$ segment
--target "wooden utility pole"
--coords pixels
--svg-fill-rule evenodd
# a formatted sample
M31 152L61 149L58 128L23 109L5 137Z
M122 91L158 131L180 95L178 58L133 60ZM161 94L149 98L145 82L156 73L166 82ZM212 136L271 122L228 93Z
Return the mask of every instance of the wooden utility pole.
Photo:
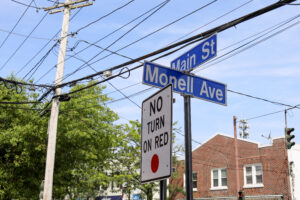
M237 118L236 116L233 117L234 127L234 140L235 156L235 163L236 179L236 194L238 194L238 192L239 192L241 188L240 189L240 184L239 167L239 159L238 148L237 131L237 126L236 122Z
M59 97L55 97L52 101L52 105L50 118L48 128L48 140L47 151L46 164L44 185L43 196L43 200L52 200L53 179L54 167L55 155L56 141L57 129L59 110ZM66 51L68 35L69 24L70 14L70 10L73 9L90 5L92 5L92 1L87 3L79 5L73 5L84 2L89 0L76 0L78 1L65 0L65 4L58 4L52 7L44 8L45 11L51 10L49 13L51 14L60 12L64 12L62 28L60 42L60 47L59 51L57 69L55 82L55 86L61 84L63 79L64 66L65 60ZM61 88L55 88L55 96L61 95Z

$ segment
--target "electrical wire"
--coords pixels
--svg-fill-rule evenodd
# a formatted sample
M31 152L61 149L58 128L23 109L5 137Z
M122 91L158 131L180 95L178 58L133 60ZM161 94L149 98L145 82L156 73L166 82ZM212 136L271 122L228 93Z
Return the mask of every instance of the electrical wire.
M14 26L6 37L3 41L0 46L0 50L2 47L8 39L11 34L19 23L24 16L27 11L29 8L29 6L28 6L22 14ZM34 0L32 0L29 5L30 5L32 4Z
M85 40L79 40L82 42L86 43L90 45L92 45L100 49L107 51L111 53L119 56L130 60L134 60L134 59L130 57L125 55L111 50L107 48L105 48L95 44L93 44ZM139 61L137 62L144 63L140 61Z
M96 41L92 43L89 43L89 46L77 52L77 54L80 53L93 45L97 44L98 43L108 37L112 35L118 31L122 29L130 24L135 21L147 14L158 7L165 3L165 1L161 3L160 3L157 5L148 10L137 17L136 17L120 27L109 33L104 36ZM72 51L78 46L81 41L82 41L84 40L80 40L71 48L71 52Z
M285 5L289 2L294 0L287 0L285 1L281 1L274 4L272 4L259 10L253 12L231 21L224 24L218 26L209 30L196 35L181 41L169 46L160 49L140 57L133 60L110 68L109 70L115 70L122 67L133 63L137 61L145 59L154 55L159 54L166 51L187 43L190 42L189 44L190 45L203 39L215 33L221 32L230 28L253 18L261 15L270 11L278 8ZM97 72L99 73L92 74L72 81L78 82L76 81L78 81L91 78L91 77L96 76L104 72L102 71ZM66 85L68 84L63 84L60 86ZM48 94L46 94L42 96L46 96ZM183 48L187 46L186 44ZM165 56L167 55L169 54L165 54ZM72 82L71 80L69 83ZM172 51L175 52L177 51Z
M0 101L0 104L18 104L16 105L23 104L38 104L42 102L34 101L24 101L20 102L22 101L19 101L15 102L17 101L14 102Z
M4 82L5 84L5 82L17 85L21 85L32 86L46 88L50 88L54 87L52 85L40 84L36 84L21 82L13 80L5 79L1 77L0 78L0 82Z
M206 63L200 68L194 71L197 72L206 69L215 65L232 57L259 44L266 41L271 38L299 24L300 22L299 20L298 22L296 22L268 36L267 37L262 38L263 36L264 36L273 31L281 27L286 24L281 25L270 31L260 36L259 36L252 40L230 51L216 58L211 60ZM300 15L299 14L297 18L300 17ZM258 40L260 37L262 39ZM256 41L257 39L258 41ZM255 41L257 42L254 42ZM237 51L238 50L240 51ZM227 56L228 55L230 56ZM228 57L225 57L226 56ZM224 59L221 59L222 58Z
M20 49L29 38L34 31L35 31L45 18L48 14L48 12L47 12L38 23L32 30L29 34L17 48L5 62L1 67L0 70L1 71L7 64L15 55Z
M32 8L34 8L38 10L43 9L41 8L36 6L32 6L21 2L15 0L11 0L11 1L19 4L22 5ZM33 0L34 4L36 2Z
M162 2L143 13L137 17L136 17L120 27L109 33L96 41L92 43L90 43L88 42L89 45L86 47L80 50L73 55L67 58L66 58L65 62L66 61L82 52L95 45L101 41L112 35L118 31L122 29L130 24L135 21L142 17L150 12L163 4L165 2ZM43 78L53 69L55 69L56 64L55 66L51 68L39 78L36 82L36 83L40 81ZM79 44L79 43L84 40L79 40L71 49L72 52Z
M57 45L59 42L57 41L48 51L38 62L35 66L31 68L29 72L22 78L24 80L32 71L32 74L28 77L27 81L29 81L32 77L34 74L43 63L48 56L51 52Z
M212 4L216 2L218 0L214 0L204 5L181 17L154 31L140 38L139 39L132 42L115 51L116 52L118 52L136 43L141 41L146 38L168 27L195 13L196 13L201 10ZM75 71L63 77L65 78L61 79L64 80L68 77L75 74L77 72L87 67L83 65L82 65L78 67L77 67ZM96 63L112 55L113 54L108 54L108 55L101 58L97 60L90 63L91 65ZM92 60L97 57L93 56L92 58L88 60L88 62L92 61Z
M287 110L291 110L297 108L299 109L300 104L298 104L294 106L286 109L273 112L257 116L246 119L247 121L250 120L256 119L267 116L283 112L286 110L289 111Z
M125 96L123 97L127 99L139 108L141 108L138 104L131 99L130 100L129 96L126 95L120 90L116 87L110 82L108 80L108 84L110 85L122 95Z
M128 97L123 97L118 99L112 100L108 102L104 103L107 104L115 103L117 102L128 99L129 98L142 94L149 91L154 88L147 88L149 89L138 91L140 92L137 92L127 96ZM94 104L96 105L86 106L81 108L65 109L60 109L62 110L59 112L65 113L63 112L75 111L88 109L92 108L97 107L100 105L98 104ZM140 105L139 108L141 108Z
M0 105L1 108L8 109L18 109L22 110L37 111L41 111L41 109L33 108L19 107L6 106L2 106Z
M179 46L182 46L170 52L164 54L152 60L156 60L169 55L183 48L201 40L217 32L221 32L248 20L280 7L293 0L287 0L285 1L281 1L274 4L272 4L259 10L253 12L231 21L227 23L223 24L204 32L191 37L182 41L178 42L174 44L155 51L135 59L110 68L106 70L115 70L131 64L136 62L172 49ZM64 87L70 84L72 84L83 80L90 79L95 76L97 76L103 73L105 71L99 71L99 72L77 79L58 85L57 87ZM40 99L42 99L49 95L52 90L49 90L41 96ZM138 68L142 66L143 65L139 65L131 69L132 70L138 69ZM97 84L96 82L96 84L95 84L89 87L92 87Z
M128 99L128 100L134 104L138 107L140 108L140 106L135 102L129 98L129 97L116 87L109 81L107 81L109 85L110 85L123 96ZM75 57L73 57L85 63L87 63L87 64L93 71L97 72L96 70L85 61L82 59Z
M227 91L232 93L244 96L255 99L264 101L270 103L277 105L285 106L288 107L293 108L294 106L287 104L279 102L272 101L264 98L257 97L247 94L235 91L228 89L227 90ZM299 107L295 107L295 108L300 109Z
M169 1L165 1L165 3L160 6L147 16L138 23L131 28L123 34L110 44L104 49L102 50L94 56L87 61L87 63L89 62L98 56L102 53L107 49L109 48L119 41L128 34L141 24L146 21L146 20L152 16L166 5ZM70 74L75 74L75 73L85 67L80 67L85 65L81 65L81 66L77 68L78 69L74 71ZM67 75L63 78L65 79L71 75Z
M40 48L38 52L37 50L37 53L31 58L29 60L25 65L20 68L20 70L15 74L17 75L29 65L29 63L30 63L45 49L51 41L55 41L55 39L57 36L61 31L61 29L58 29L60 30L56 32L51 39L52 40L49 40L41 49ZM70 21L72 21L75 17L82 9L83 8L79 8L75 14L70 18ZM39 81L35 81L36 84Z
M140 84L140 82L138 83L132 84L122 88L119 88L119 90L124 90ZM103 95L107 95L112 94L117 92L119 91L116 90L102 94ZM93 97L91 98L90 98L82 100L83 101L87 101L91 100L95 98L99 98L97 97ZM79 104L81 101L78 101ZM71 96L70 96L71 98L73 97Z
M86 25L76 30L74 34L77 34L82 30L92 25L93 24L98 22L104 18L109 16L110 15L123 8L127 6L133 2L135 1L133 0L130 1L123 5L115 9L103 16L102 16Z
M221 15L205 24L184 35L173 41L167 45L167 46L172 44L186 37L199 30L216 21L239 9L248 4L252 2L254 0L250 0L246 2L241 5L240 5L237 7Z
M52 2L58 4L62 4L64 3L57 0L48 0L46 1Z
M271 103L278 105L280 105L289 107L293 107L293 106L286 104L278 102L272 101L267 99L259 98L261 97L256 97L251 95L238 92L231 90L228 89L227 91L237 94L245 96L256 99L265 101ZM293 20L297 19L300 15L297 15L287 20L276 25L275 28L278 28L284 25ZM132 58L126 57L127 58L132 60ZM100 48L103 48L101 47L100 47L96 45L94 45ZM225 47L224 49L228 48L229 47ZM273 28L272 32L274 30ZM263 33L265 31L264 29ZM272 27L274 27L273 25ZM268 30L267 28L266 30ZM257 35L256 33L255 35ZM250 37L252 37L251 35ZM238 43L240 43L239 41ZM231 44L230 46L232 46Z
M1 32L10 33L10 34L19 36L24 37L29 37L31 39L45 40L49 41L50 40L54 41L52 39L48 38L39 37L33 36L29 36L24 34L8 31L9 30L0 29Z
M103 50L104 48L100 47L99 46L95 45L94 46L97 46L98 48L102 48ZM237 93L233 91L227 90L234 93ZM87 41L82 41L88 43ZM242 95L246 95L246 94L242 94ZM263 100L260 98L260 100ZM247 2L248 4L249 2ZM127 56L126 58L128 58ZM129 58L130 60L131 58ZM289 106L288 104L287 106ZM252 97L255 98L255 97ZM268 100L265 100L268 101ZM279 104L281 104L279 103ZM244 4L243 5L244 5ZM90 43L89 43L90 44ZM107 49L106 49L107 50ZM123 56L124 57L124 56ZM240 94L241 94L241 93ZM249 97L250 97L250 96Z

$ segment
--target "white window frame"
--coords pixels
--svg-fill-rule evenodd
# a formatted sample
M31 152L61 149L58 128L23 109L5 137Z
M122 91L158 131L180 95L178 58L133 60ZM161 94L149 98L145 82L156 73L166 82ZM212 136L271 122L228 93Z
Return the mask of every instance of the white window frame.
M197 183L198 181L198 175L197 171L193 171L192 174L192 185L193 191L197 191L197 188L194 188L193 185L193 173L196 173L197 175ZM184 192L186 190L185 177L186 179L185 174L184 172L183 177L183 186ZM198 184L197 185L198 187Z
M197 191L197 187L195 189L194 186L194 182L196 182L196 187L197 185L198 186L197 182L198 182L198 175L197 171L193 171L192 174L192 183L193 191ZM197 178L195 181L193 178L193 174L195 173L196 174L196 178Z
M244 174L244 184L243 188L249 188L264 187L263 182L264 178L263 180L263 171L262 164L260 163L256 163L254 164L250 164L244 165L244 170L243 168ZM252 184L247 184L246 175L246 167L251 167L252 172L251 176L252 174ZM262 183L257 183L256 174L256 166L261 166L262 172L261 170L262 176Z
M226 167L222 167L224 168L217 168L211 169L211 186L210 190L224 190L228 189L228 171ZM227 182L227 186L222 186L222 182L221 171L225 169L226 171L226 176ZM218 172L218 183L219 183L217 187L215 185L214 187L213 180L213 171L214 171L217 170Z

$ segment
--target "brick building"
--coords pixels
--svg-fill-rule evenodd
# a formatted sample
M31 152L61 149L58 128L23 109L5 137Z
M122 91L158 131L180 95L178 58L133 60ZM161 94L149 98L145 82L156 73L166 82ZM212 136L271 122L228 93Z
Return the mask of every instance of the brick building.
M280 138L274 139L271 145L265 145L263 146L258 143L249 140L241 139L237 139L238 157L237 155L238 167L236 167L235 144L233 137L222 134L217 134L197 148L192 151L193 187L193 195L194 199L236 199L238 189L237 184L239 181L239 190L243 190L247 199L291 199L290 181L288 173L288 160L286 154L284 137ZM171 184L183 187L185 188L184 161L175 166L178 174L177 179L171 179ZM174 199L185 199L183 194L177 193ZM237 180L238 175L239 179Z

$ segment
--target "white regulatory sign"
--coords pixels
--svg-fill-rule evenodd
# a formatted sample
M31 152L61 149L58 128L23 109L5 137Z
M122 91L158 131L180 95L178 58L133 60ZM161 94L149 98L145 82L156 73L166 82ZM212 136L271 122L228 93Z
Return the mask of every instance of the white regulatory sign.
M172 166L172 104L173 100L172 93L172 85L170 84L156 93L151 96L143 101L142 106L142 116L141 139L141 183L145 183L153 181L160 179L165 179L171 176Z

